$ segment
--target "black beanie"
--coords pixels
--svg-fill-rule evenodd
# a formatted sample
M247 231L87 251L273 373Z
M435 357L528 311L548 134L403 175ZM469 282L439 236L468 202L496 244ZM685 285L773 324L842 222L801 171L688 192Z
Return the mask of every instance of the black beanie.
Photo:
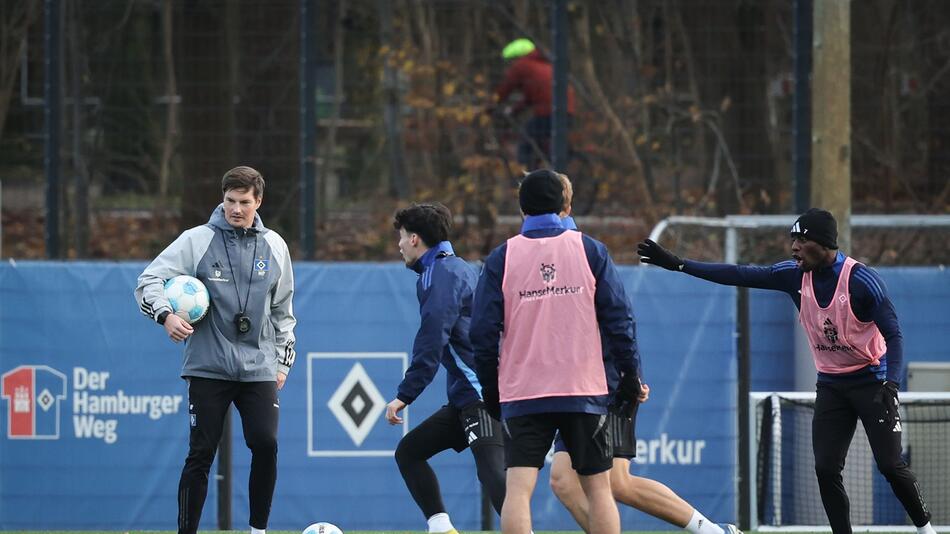
M837 224L832 214L828 211L816 208L811 208L799 217L791 228L790 233L793 238L800 235L825 247L831 249L837 249Z
M563 184L556 173L546 169L534 171L525 176L520 185L519 192L519 199L522 212L526 215L537 215L551 213L557 214L563 209Z

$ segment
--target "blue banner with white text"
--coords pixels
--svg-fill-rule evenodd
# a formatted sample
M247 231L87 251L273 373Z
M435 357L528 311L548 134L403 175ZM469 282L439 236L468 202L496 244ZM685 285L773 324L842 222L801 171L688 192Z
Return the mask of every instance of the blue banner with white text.
M188 392L180 376L181 346L171 342L160 327L140 314L131 294L144 263L98 263L8 262L0 265L0 429L0 530L175 529L178 479L188 447ZM316 521L330 521L347 530L423 530L426 522L407 491L392 456L400 438L446 402L443 372L406 412L404 425L389 426L382 414L410 360L412 341L419 323L414 274L399 264L299 264L295 265L298 359L280 396L279 470L269 529L298 530ZM656 269L620 267L637 320L645 382L651 387L650 400L640 408L637 425L637 455L631 472L663 482L715 522L736 521L737 496L735 289ZM478 530L482 524L480 490L471 453L448 450L431 459L451 519L460 530ZM232 529L245 529L248 521L247 483L250 457L242 436L239 414L233 413ZM548 488L549 468L541 470L533 505L535 530L574 530L577 526ZM670 529L668 524L621 506L624 530ZM200 528L217 529L217 489L213 472ZM946 329L929 329L929 335L946 338Z

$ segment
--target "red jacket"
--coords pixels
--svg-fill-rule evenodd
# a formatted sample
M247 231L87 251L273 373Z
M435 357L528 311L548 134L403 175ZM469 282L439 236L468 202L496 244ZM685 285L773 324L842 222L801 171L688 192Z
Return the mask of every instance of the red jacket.
M539 51L535 51L514 61L507 71L503 82L496 91L500 103L504 101L511 93L516 91L522 93L524 99L515 106L514 111L519 111L524 108L530 106L535 116L550 116L552 112L552 98L553 68L551 64ZM573 89L568 85L568 114L573 115L575 110L574 93Z

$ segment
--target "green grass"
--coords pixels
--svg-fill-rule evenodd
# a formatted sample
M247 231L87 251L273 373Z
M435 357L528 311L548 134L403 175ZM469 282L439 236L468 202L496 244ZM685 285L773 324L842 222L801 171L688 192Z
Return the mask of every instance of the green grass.
M96 531L89 530L85 531L0 531L3 534L94 534L98 533L109 534L121 533L126 534L175 534L176 531L140 531L136 530L128 531L115 530L111 531ZM424 534L422 530L416 531L345 531L345 534ZM675 533L680 534L685 531L625 531L621 534L668 534ZM244 530L216 531L199 531L199 533L234 534L249 534L249 529ZM537 531L536 534L577 534L582 531ZM300 534L300 531L268 530L268 534ZM461 533L476 532L482 534L500 534L499 531L465 531ZM755 534L751 532L747 534Z
M176 534L175 530L162 531L130 530L132 531L114 530L54 531L4 531L0 530L0 534L95 534L99 533L106 534ZM344 531L344 534L426 534L422 529L413 531ZM684 534L686 530L676 530L674 531L623 531L622 534ZM200 530L199 534L205 533L224 534L249 534L249 529L242 530ZM575 531L538 531L534 534L583 534L580 530ZM301 531L273 530L267 530L268 534L301 534ZM500 534L500 531L461 531L461 534ZM757 531L745 531L745 534L758 534ZM785 534L815 534L811 533L782 533Z
M151 534L175 534L176 531L140 531L136 530L130 531L112 530L114 531L0 531L3 534L87 534L104 533L113 534L117 533L130 534L144 533ZM345 531L345 534L424 534L422 530L415 531ZM249 534L249 529L243 530L217 531L198 531L202 533L232 534ZM577 534L581 531L539 531L535 534ZM624 531L623 534L667 534L663 531ZM302 531L268 530L268 534L299 534ZM469 532L478 532L482 534L499 534L499 531L465 531L461 534L466 534ZM667 532L681 534L685 531L680 530Z

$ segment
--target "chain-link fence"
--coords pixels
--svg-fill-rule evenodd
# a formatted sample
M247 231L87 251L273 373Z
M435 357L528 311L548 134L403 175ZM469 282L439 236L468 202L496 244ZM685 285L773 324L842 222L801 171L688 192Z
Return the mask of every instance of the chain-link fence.
M517 148L531 114L484 113L506 108L493 97L508 68L500 53L511 39L529 37L543 54L551 49L550 2L521 0L348 0L309 2L317 11L312 50L301 50L300 13L309 0L128 0L122 1L62 0L61 6L61 227L63 257L148 258L184 228L204 222L220 198L220 175L241 163L260 168L268 183L261 217L299 249L301 147L315 147L316 258L338 260L397 260L389 218L396 206L411 200L440 200L456 213L456 245L467 257L478 258L517 229L516 183L524 167L517 162ZM570 81L577 101L570 132L568 172L576 184L575 209L584 229L611 245L619 261L634 262L634 245L658 219L670 214L787 213L796 211L791 157L795 46L793 2L774 0L582 0L567 2ZM857 213L947 213L950 195L950 4L937 0L874 0L851 5L853 211ZM3 189L3 257L44 258L44 115L45 7L49 2L14 0L2 3L3 46L0 52L0 177ZM314 135L306 139L301 133L301 53L315 54L317 87L310 101L316 108ZM914 261L927 262L926 249L945 237L922 239ZM878 255L899 264L901 253Z

